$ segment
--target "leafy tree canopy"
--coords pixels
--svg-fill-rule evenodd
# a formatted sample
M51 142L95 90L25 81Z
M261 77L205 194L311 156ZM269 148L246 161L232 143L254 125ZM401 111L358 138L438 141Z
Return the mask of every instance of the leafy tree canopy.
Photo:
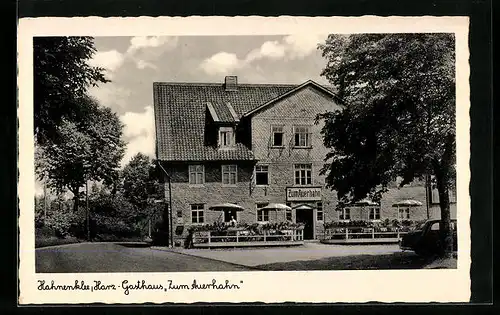
M324 44L319 46L328 64L321 74L338 87L339 97L344 100L343 109L318 116L326 122L322 130L325 145L331 149L326 158L328 162L321 171L326 175L327 185L337 191L341 202L356 201L368 195L377 201L386 190L390 182L402 177L401 187L417 178L432 174L435 178L438 191L441 211L440 240L444 256L451 257L453 246L450 216L449 189L453 182L455 159L455 40L453 34L359 34L347 36L330 35Z
M145 209L150 204L152 199L159 198L163 198L162 193L162 186L158 181L155 171L155 166L154 161L147 156L141 153L137 153L124 168L122 172L123 184L123 194L129 201L140 209Z
M327 183L338 192L340 198L358 200L370 195L377 200L389 183L399 177L403 177L402 186L418 177L428 174L434 174L446 188L451 182L455 160L455 73L454 36L447 34L360 34L351 36L330 35L324 44L318 46L327 60L327 65L321 74L337 87L339 96L344 102L342 110L321 115L325 122L323 130L325 145L332 149L327 158L328 162L322 171L327 174Z
M86 184L86 180L101 181L110 186L117 178L120 162L124 154L125 144L122 139L123 126L117 115L108 108L100 106L96 101L88 97L84 97L78 100L85 113L86 119L78 123L63 118L61 125L56 128L57 134L56 141L38 148L36 161L37 173L40 179L46 181L49 186L60 192L68 189L75 195L75 211L78 207L79 189Z
M85 113L81 113L81 104L78 100L85 96L89 87L108 82L103 73L104 69L91 66L89 62L95 52L93 38L89 37L35 37L33 41L34 65L34 128L37 141L40 145L54 139L59 134L58 127L64 121L80 121L85 118Z

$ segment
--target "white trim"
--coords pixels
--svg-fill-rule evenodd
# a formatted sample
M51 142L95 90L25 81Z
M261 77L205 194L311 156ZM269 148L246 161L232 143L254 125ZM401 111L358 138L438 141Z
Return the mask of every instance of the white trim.
M313 163L293 163L293 180L294 186L309 187L313 186ZM310 165L310 174L311 182L309 185L307 182L307 173L305 177L306 181L306 183L305 184L299 183L298 185L296 182L296 170L306 170L306 174L309 168L299 169L296 168L296 165ZM298 178L301 179L301 177Z
M312 148L312 134L311 130L312 126L310 125L293 125L292 128L292 140L293 144L292 148L297 149L308 149ZM307 128L306 133L299 133L307 135L305 141L306 139L306 145L303 146L295 144L295 140L296 130L298 128Z
M220 120L216 112L214 107L213 106L210 102L207 102L206 104L209 111L215 123L216 122L220 122Z
M271 143L270 148L284 148L285 146L285 125L281 124L271 124L270 127L271 131L270 129ZM282 144L280 145L275 145L274 142L274 133L273 128L275 127L279 127L283 130L281 131L282 137Z
M203 203L193 203L189 205L190 213L190 224L194 225L198 225L205 224L205 204ZM203 222L193 222L193 211L200 212L201 210L203 214L202 219L203 217ZM193 209L193 205L200 205L204 207L201 209ZM199 221L199 216L197 216L197 221Z
M232 187L237 186L238 180L238 165L236 164L222 164L221 167L221 182L223 186L228 187ZM230 181L229 179L229 183L224 183L224 166L235 166L235 172L234 170L235 176L235 183L230 183ZM231 171L229 171L228 174L231 174ZM228 178L230 179L230 177Z
M204 185L205 183L205 165L203 164L189 164L188 167L188 180L190 187L200 187ZM201 166L202 168L202 182L200 183L191 183L191 174L193 173L197 175L199 173L197 172L191 172L191 167L195 167L196 166Z
M227 102L226 105L229 110L229 111L231 114L235 122L239 122L239 118L235 111L230 102Z
M270 183L270 175L269 168L269 164L265 163L267 164L262 163L264 164L257 163L254 167L253 171L254 173L254 177L253 182L254 180L254 185L257 187L268 187L270 186L269 181ZM257 166L267 166L267 182L269 183L265 184L261 185L262 184L257 184L257 179L256 175L257 171L256 170Z

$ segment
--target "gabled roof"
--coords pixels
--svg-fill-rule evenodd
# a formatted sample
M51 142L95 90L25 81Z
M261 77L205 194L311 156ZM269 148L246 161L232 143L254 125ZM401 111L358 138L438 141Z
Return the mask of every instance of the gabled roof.
M323 87L312 81L308 81L302 85L278 84L244 84L238 83L237 91L226 91L223 83L179 83L155 82L153 86L156 134L157 159L168 161L238 160L254 160L253 154L244 144L237 144L235 149L229 150L220 150L204 144L206 118L209 114L215 122L224 123L233 123L246 116L308 85L313 85L324 91L333 95L331 90Z
M247 112L243 116L245 117L250 116L259 111L266 108L271 105L280 100L308 86L312 86L329 95L333 98L338 99L337 95L334 93L332 88L328 88L320 85L312 80L309 80L304 83L288 91L283 94L278 96L255 108Z
M156 132L157 159L172 161L234 160L250 160L254 159L252 151L239 143L234 150L220 150L204 145L205 122L207 109L207 103L210 103L219 121L234 122L234 118L227 104L229 103L237 116L241 118L243 114L294 88L296 85L244 84L238 84L238 91L226 91L223 83L177 83L155 82L153 86Z

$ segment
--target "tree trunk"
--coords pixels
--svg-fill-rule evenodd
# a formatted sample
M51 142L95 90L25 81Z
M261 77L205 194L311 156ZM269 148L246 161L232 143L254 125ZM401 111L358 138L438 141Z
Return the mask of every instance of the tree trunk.
M442 160L438 163L433 164L436 177L440 208L441 212L440 236L441 246L440 254L446 258L451 258L453 253L453 232L451 228L451 221L450 204L449 193L451 169L451 153L454 150L448 149L443 156ZM448 141L447 144L452 145L452 141Z
M444 177L437 177L437 185L440 203L441 217L441 221L440 230L442 250L443 257L450 258L452 257L453 249L453 232L451 228L451 215L450 211L449 188L447 181Z
M78 211L79 205L79 197L78 190L75 194L74 190L72 193L74 194L73 201L74 202L73 207L73 213L75 213L75 215Z

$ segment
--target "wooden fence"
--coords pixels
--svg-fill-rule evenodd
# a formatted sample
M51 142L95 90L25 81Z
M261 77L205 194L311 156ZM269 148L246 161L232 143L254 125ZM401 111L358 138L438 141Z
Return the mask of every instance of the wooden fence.
M226 231L222 233L215 231L199 231L194 233L193 238L193 246L198 248L203 247L209 248L218 247L240 247L263 246L277 246L298 245L303 244L304 237L303 234L303 229L299 230L285 230L277 232L275 231L263 231L263 234L252 234L247 231Z

